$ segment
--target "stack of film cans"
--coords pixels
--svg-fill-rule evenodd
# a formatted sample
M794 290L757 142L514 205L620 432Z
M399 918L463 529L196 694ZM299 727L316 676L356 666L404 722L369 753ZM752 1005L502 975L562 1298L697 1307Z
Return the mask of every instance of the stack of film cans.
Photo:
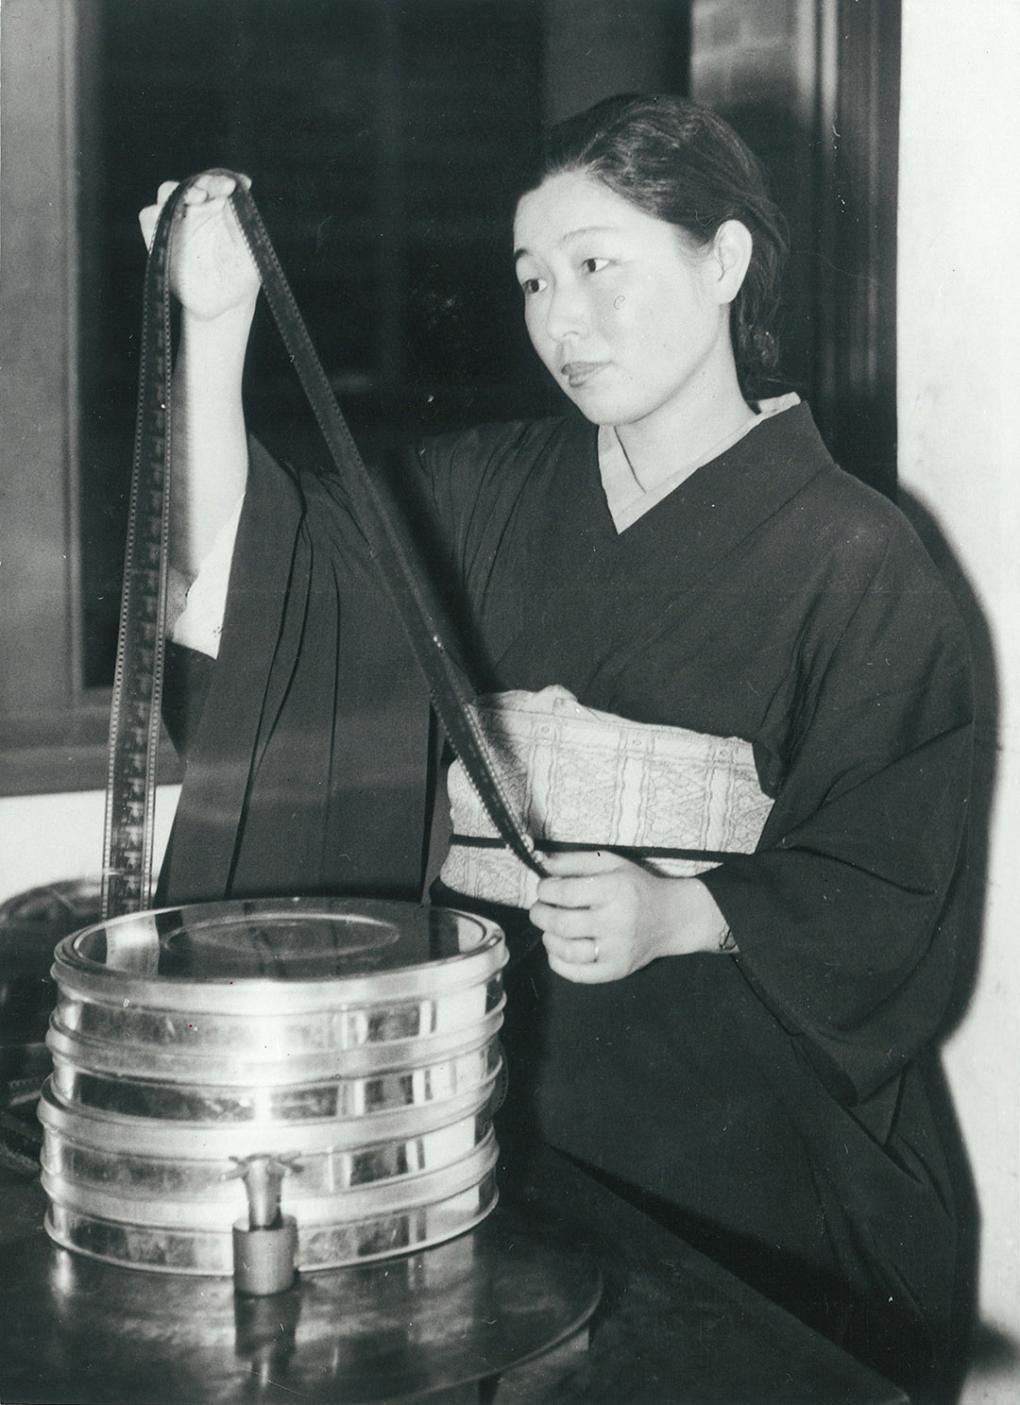
M306 1272L379 1259L438 1244L475 1226L496 1204L493 1102L500 1082L505 940L495 923L452 910L370 901L296 899L219 903L132 914L87 928L60 942L52 970L59 994L47 1039L54 1065L40 1104L48 1233L59 1245L108 1262L170 1273L229 1275L233 1270L232 1227L249 1213L243 1170L247 1158L269 1156L287 1164L281 1201L298 1226L297 1266Z

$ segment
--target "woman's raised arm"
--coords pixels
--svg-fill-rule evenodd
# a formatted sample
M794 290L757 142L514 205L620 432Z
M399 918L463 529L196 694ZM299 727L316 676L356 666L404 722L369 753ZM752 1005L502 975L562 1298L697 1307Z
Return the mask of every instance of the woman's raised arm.
M246 348L260 284L257 271L229 202L235 183L232 177L207 173L186 191L181 208L182 218L172 243L171 288L181 305L181 340L174 372L172 457L173 467L170 549L171 588L170 621L183 609L184 596L217 536L245 494L248 454L242 395L242 377ZM156 203L142 210L138 218L147 243L151 243L158 216L176 183L168 181L159 187Z

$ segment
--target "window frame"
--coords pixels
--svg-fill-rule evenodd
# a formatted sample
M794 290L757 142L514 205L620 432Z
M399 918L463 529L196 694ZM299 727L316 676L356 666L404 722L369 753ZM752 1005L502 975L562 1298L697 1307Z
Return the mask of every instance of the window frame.
M78 448L78 219L75 156L78 149L82 47L88 44L88 8L63 0L42 7L30 0L6 0L0 18L0 181L0 350L6 450L0 463L0 500L3 504L2 590L6 604L0 618L0 794L11 795L100 788L104 784L110 689L82 687Z
M84 687L80 517L79 357L82 349L79 178L80 152L96 149L92 120L98 7L69 0L4 0L0 17L0 366L4 447L0 471L0 796L101 789L106 783L110 689ZM844 466L889 494L895 491L895 307L896 167L900 5L882 0L799 0L812 14L815 28L813 133L818 277L812 292L816 322L813 405L823 434ZM377 330L384 397L394 403L403 389L401 322L390 307ZM396 179L380 182L380 215L399 224L399 211L383 204L400 200ZM166 745L160 779L179 780L181 767ZM545 82L557 65L545 54ZM829 275L833 267L846 274L839 283Z

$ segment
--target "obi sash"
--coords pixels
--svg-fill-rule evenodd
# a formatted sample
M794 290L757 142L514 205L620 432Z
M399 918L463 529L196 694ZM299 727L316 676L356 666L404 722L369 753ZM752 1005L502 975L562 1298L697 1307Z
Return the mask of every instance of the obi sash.
M509 798L540 851L609 849L666 876L690 877L714 867L732 853L753 853L773 803L760 787L751 744L739 738L720 737L665 725L638 723L582 706L567 689L553 685L538 692L513 691L481 696L473 706ZM448 776L452 836L440 878L448 889L492 902L526 909L535 901L539 878L510 852L499 836L459 760L454 762Z

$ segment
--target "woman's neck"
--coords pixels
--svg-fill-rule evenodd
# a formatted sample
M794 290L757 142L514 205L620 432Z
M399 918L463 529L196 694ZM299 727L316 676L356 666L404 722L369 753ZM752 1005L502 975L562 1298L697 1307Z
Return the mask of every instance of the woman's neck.
M754 421L755 413L743 398L735 375L712 393L700 395L687 404L666 406L641 420L616 427L616 434L636 480L646 492L665 478L676 475L682 469L693 472L738 438Z

